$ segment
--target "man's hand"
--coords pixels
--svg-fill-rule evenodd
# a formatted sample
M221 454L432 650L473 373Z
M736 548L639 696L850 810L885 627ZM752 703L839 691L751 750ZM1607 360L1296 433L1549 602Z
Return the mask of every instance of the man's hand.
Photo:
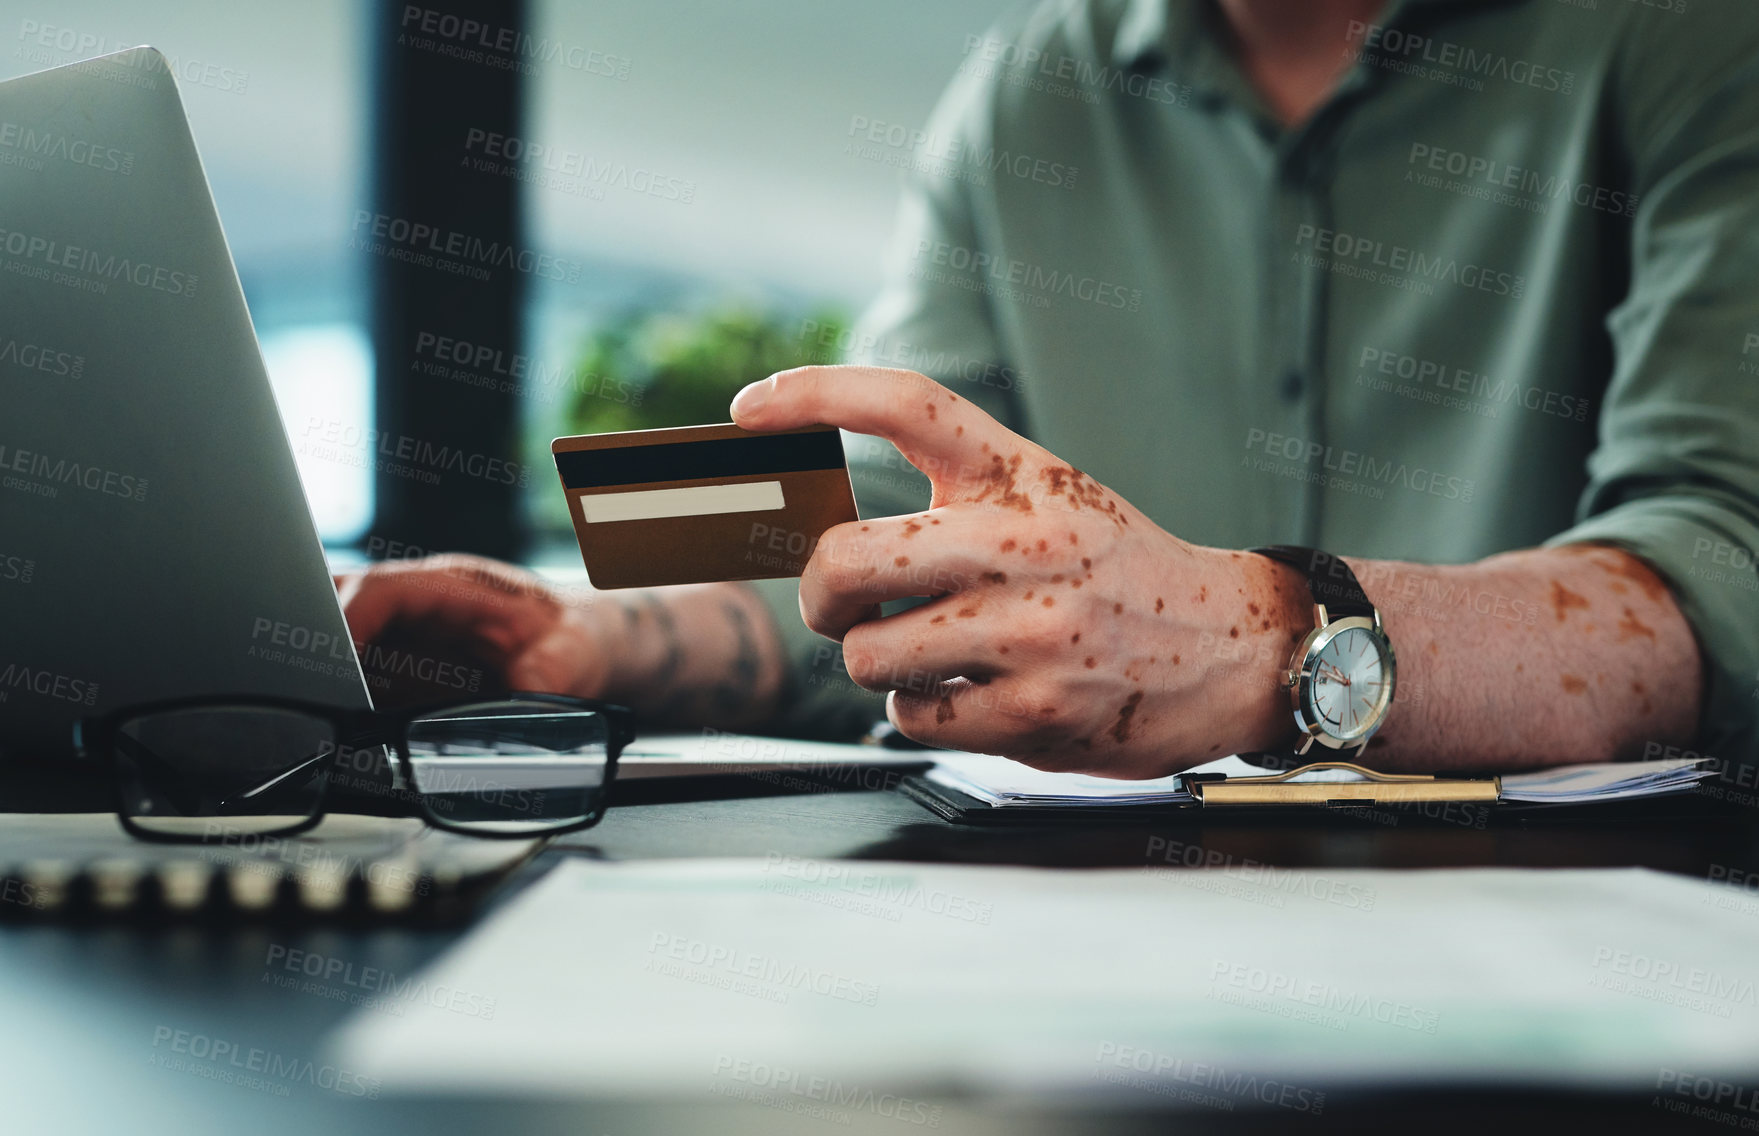
M391 683L394 702L446 697L451 682L430 681L428 690L406 680L413 676L444 674L468 676L467 687L564 693L598 698L607 686L609 646L602 616L590 603L569 603L559 591L534 574L494 560L458 553L411 560L382 562L336 579L339 595L365 671Z
M888 714L900 731L923 742L1014 757L1043 768L1078 769L1119 777L1160 776L1219 754L1269 747L1293 735L1287 697L1275 685L1294 644L1311 625L1311 600L1295 572L1260 556L1193 546L1162 530L1116 494L939 385L913 372L851 367L808 367L779 374L743 390L732 406L738 424L752 430L779 430L819 423L886 438L934 484L931 508L924 513L840 525L824 533L800 583L801 615L813 630L842 642L850 677L865 688L889 691ZM879 618L878 603L922 595L932 601L896 616Z
M529 572L486 558L452 554L400 562L383 562L337 579L340 598L366 673L390 684L374 696L385 704L432 701L499 689L561 693L626 703L645 716L674 725L712 724L729 728L760 724L773 713L782 688L781 644L767 610L755 594L739 585L719 584L610 592L560 588Z

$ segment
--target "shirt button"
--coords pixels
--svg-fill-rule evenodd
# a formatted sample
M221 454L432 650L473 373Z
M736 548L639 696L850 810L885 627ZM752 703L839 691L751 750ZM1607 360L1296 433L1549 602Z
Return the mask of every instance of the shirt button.
M1292 402L1299 401L1305 393L1306 385L1304 378L1298 371L1288 371L1283 377L1280 389L1281 396L1285 401Z

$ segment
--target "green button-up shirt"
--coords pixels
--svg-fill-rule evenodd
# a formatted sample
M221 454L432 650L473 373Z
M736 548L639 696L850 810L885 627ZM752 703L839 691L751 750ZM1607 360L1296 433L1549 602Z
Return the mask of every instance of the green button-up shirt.
M1453 564L1534 545L1597 541L1626 546L1670 580L1703 648L1709 680L1702 747L1732 760L1754 753L1759 689L1759 129L1759 4L1736 0L1404 0L1362 30L1364 46L1332 98L1296 129L1282 127L1236 66L1213 5L1195 0L1079 0L1045 4L1019 25L976 38L932 121L913 138L875 129L852 143L912 168L886 289L855 338L855 358L927 372L1101 480L1185 540L1230 548L1285 541L1365 557ZM929 492L888 447L853 438L863 516L923 509ZM785 588L771 588L798 650L821 665L801 672L822 700L832 681ZM1461 597L1424 597L1440 618Z

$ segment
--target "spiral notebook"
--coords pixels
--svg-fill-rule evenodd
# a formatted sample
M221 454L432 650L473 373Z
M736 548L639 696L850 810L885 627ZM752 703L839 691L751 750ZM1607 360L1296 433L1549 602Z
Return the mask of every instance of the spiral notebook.
M218 830L211 842L184 844L142 842L124 833L112 813L59 814L0 813L0 921L79 919L171 922L192 919L267 920L288 917L302 920L442 922L464 917L485 894L541 847L536 840L486 840L440 832L415 819L331 814L313 832L291 837L260 837Z

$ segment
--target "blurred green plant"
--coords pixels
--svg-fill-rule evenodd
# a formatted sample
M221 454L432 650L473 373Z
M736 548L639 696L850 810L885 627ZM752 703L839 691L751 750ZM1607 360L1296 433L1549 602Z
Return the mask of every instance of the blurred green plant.
M566 428L574 434L727 422L729 400L743 385L790 367L837 362L848 317L829 308L802 316L789 316L747 307L725 307L704 312L640 311L625 314L598 328L586 341L573 373L581 377L566 407Z

